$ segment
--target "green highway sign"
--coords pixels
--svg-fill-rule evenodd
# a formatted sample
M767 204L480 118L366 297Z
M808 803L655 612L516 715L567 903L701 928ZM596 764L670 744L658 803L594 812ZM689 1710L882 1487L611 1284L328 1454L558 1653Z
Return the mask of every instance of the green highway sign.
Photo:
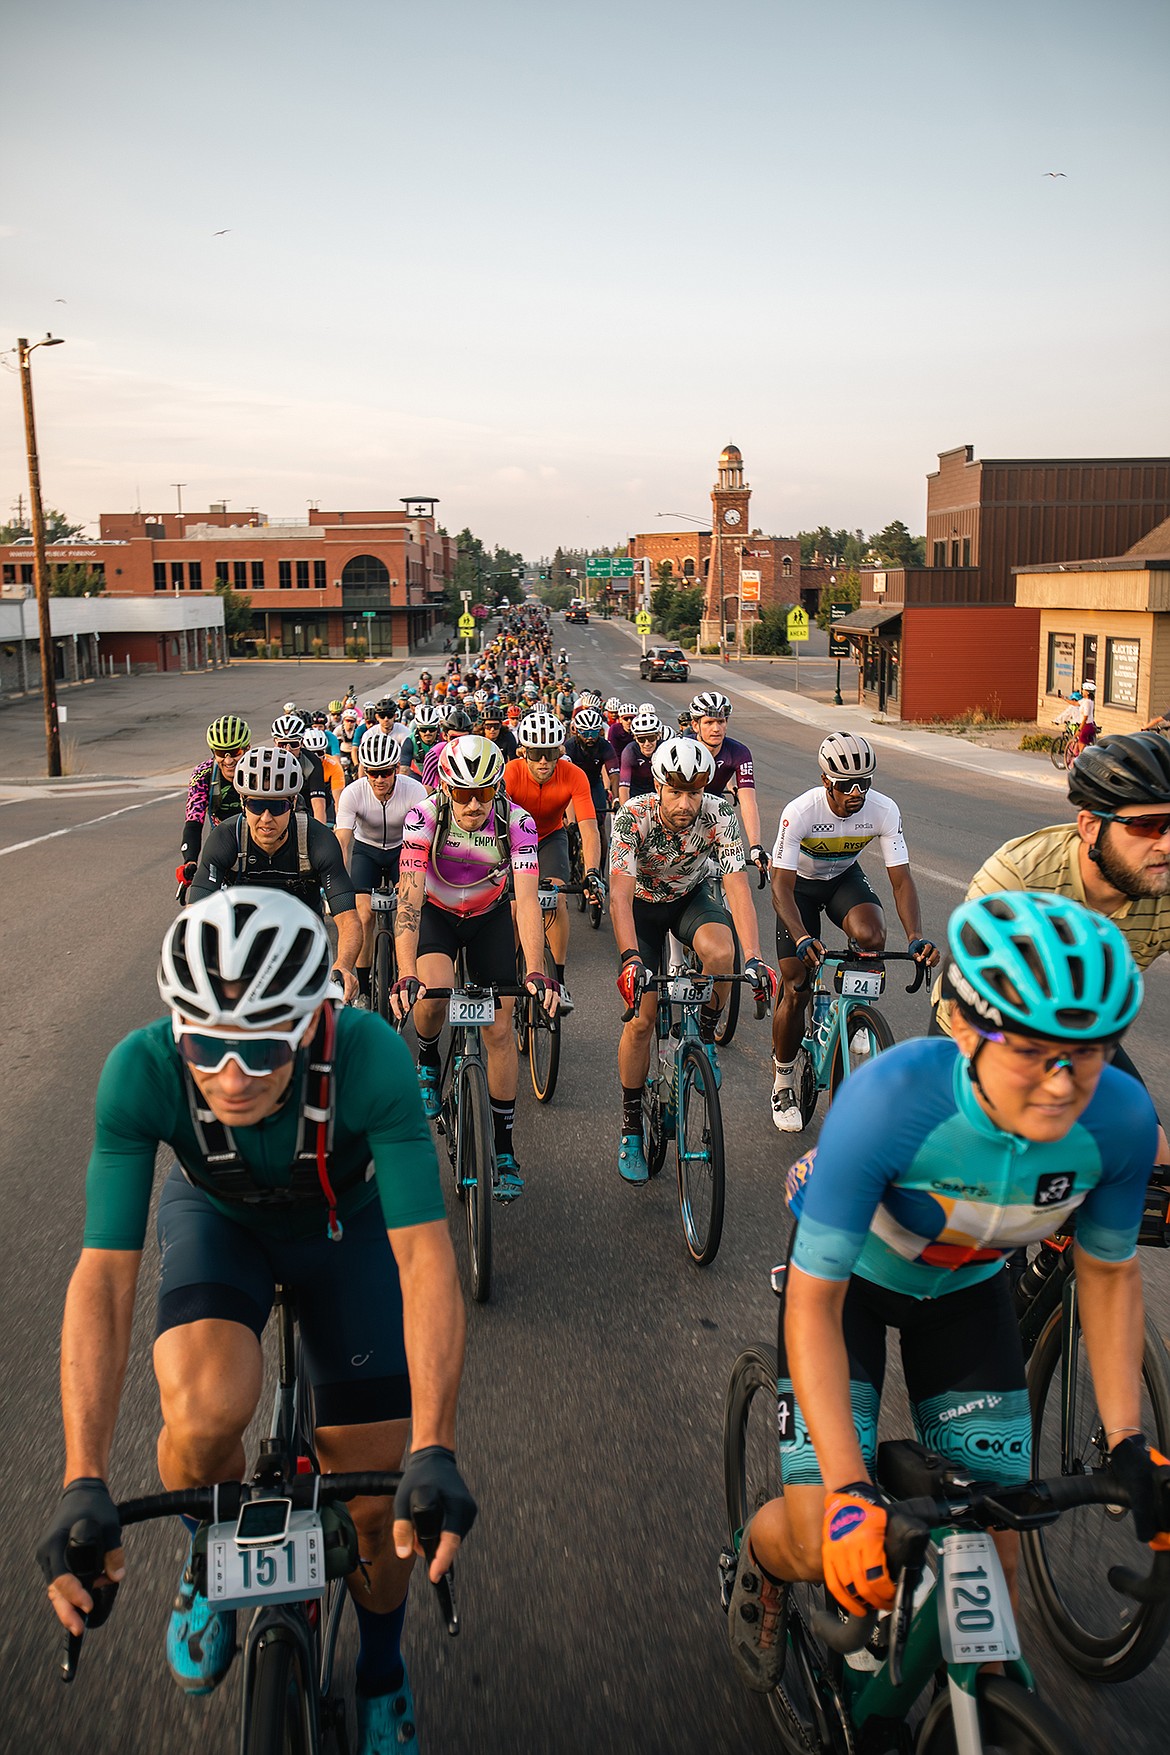
M635 569L635 563L633 559L617 559L611 562L611 577L631 577Z
M612 563L609 558L602 558L588 557L586 561L586 573L589 578L611 578Z

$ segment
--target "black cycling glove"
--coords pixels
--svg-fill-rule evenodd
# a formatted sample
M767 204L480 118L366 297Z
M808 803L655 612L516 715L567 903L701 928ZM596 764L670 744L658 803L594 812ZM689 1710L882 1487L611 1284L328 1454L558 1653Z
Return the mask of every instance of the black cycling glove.
M464 1538L470 1530L477 1514L477 1505L460 1474L452 1451L440 1445L432 1445L411 1453L395 1497L394 1512L396 1520L411 1520L411 1498L418 1492L425 1499L438 1499L442 1508L442 1528Z
M37 1546L37 1559L47 1584L70 1571L66 1553L72 1530L78 1522L88 1522L95 1527L94 1541L100 1549L102 1557L121 1548L122 1534L117 1510L105 1482L98 1478L81 1477L67 1484L60 1501Z
M1129 1493L1136 1536L1143 1542L1153 1543L1156 1537L1166 1535L1167 1521L1163 1491L1165 1458L1151 1448L1143 1434L1135 1434L1124 1439L1114 1447L1109 1459L1109 1468Z

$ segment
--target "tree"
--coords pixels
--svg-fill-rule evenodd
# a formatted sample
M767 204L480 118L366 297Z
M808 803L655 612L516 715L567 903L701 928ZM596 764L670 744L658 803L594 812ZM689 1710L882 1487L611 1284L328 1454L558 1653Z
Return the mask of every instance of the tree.
M237 642L251 635L253 631L250 595L235 592L224 580L216 580L215 593L223 602L225 635L228 640Z
M870 538L870 547L882 563L891 567L920 567L925 565L925 537L913 537L902 520L895 520Z
M49 565L49 596L78 598L88 596L95 597L105 595L106 585L104 574L85 563Z
M745 644L753 655L788 655L791 649L787 636L787 607L765 609L757 622L745 638Z
M46 542L52 542L64 537L76 537L84 535L84 525L71 523L59 510L48 508L44 512ZM7 544L32 534L30 519L23 519L0 526L0 544Z
M818 626L824 629L829 628L832 622L831 609L832 604L847 604L851 612L860 604L860 576L856 571L850 570L836 575L836 584L825 583L821 588L816 620Z
M852 531L842 528L835 531L823 524L815 530L798 533L802 564L809 565L817 559L837 567L858 567L864 558L865 544L861 530Z

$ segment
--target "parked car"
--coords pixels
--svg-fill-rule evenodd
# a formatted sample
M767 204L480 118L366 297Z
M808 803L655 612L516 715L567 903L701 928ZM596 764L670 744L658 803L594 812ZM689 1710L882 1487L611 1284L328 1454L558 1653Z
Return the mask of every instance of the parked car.
M676 646L655 646L648 649L639 666L642 681L659 680L674 680L687 681L689 677L689 662L683 650Z

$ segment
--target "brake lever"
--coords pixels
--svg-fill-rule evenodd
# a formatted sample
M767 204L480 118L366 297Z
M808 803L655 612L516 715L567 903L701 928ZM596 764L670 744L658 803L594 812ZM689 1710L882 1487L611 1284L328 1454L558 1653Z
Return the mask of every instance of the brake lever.
M96 1582L102 1571L104 1556L99 1527L90 1519L81 1519L73 1526L66 1549L67 1570L75 1576L93 1600L94 1608L88 1612L78 1611L84 1626L81 1634L66 1633L64 1654L61 1665L61 1681L69 1685L76 1679L85 1632L100 1625L108 1618L118 1586L112 1582L102 1591L96 1589Z
M410 1495L410 1515L429 1570L438 1548L442 1530L442 1511L438 1499L427 1494L420 1488L416 1488ZM460 1624L453 1596L453 1570L447 1570L434 1585L441 1613L451 1637L459 1634Z
M900 1687L903 1679L902 1658L912 1620L915 1595L923 1573L923 1564L911 1562L900 1572L891 1619L891 1634L888 1657L890 1683L895 1688Z

